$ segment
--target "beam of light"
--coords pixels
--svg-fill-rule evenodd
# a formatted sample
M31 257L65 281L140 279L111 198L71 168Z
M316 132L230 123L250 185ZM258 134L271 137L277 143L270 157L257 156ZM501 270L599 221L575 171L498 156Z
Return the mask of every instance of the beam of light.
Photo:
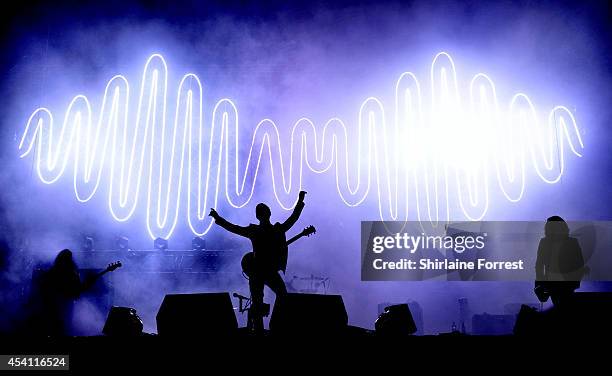
M154 54L146 61L140 83L135 114L130 113L130 86L126 77L117 74L108 81L96 120L87 97L78 95L70 102L58 130L51 111L44 107L36 109L28 119L19 146L21 159L34 152L37 175L44 184L56 183L70 168L73 172L73 190L78 201L87 202L97 193L103 180L108 181L108 209L116 221L126 221L145 206L147 230L152 238L171 236L181 215L185 216L192 233L202 236L209 231L213 221L206 215L208 207L216 207L222 186L229 204L236 208L244 207L251 199L262 162L270 164L272 191L281 207L288 210L295 204L305 168L317 174L333 171L339 197L347 206L358 206L364 202L374 186L381 220L406 220L410 217L433 224L450 220L452 200L458 201L458 213L471 221L482 219L489 209L492 179L508 201L519 202L525 193L527 158L540 180L552 184L559 182L565 170L565 148L580 158L584 147L575 118L567 107L555 106L542 121L528 95L521 93L514 95L507 106L500 106L493 81L484 73L476 74L469 83L469 96L461 97L455 66L449 54L441 51L433 60L430 71L430 101L424 101L418 77L410 72L402 73L396 83L393 119L389 123L382 101L374 97L367 98L359 108L355 142L350 142L345 122L337 117L329 119L320 131L308 117L301 118L294 124L289 144L289 158L284 157L277 125L270 119L262 119L255 128L246 163L240 167L239 112L233 101L221 98L214 107L210 123L206 123L203 114L203 85L196 74L185 74L178 85L173 122L167 121L168 67L162 55ZM143 190L146 202L141 204Z

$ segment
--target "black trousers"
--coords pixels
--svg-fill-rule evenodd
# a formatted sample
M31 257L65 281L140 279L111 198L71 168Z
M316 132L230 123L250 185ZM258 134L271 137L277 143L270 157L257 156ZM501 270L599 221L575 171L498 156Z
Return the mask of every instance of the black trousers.
M288 293L283 279L277 271L257 271L250 276L249 285L252 302L251 310L249 313L249 319L255 331L259 332L263 331L263 320L264 314L263 310L264 304L264 287L267 286L276 294L276 300L281 299Z

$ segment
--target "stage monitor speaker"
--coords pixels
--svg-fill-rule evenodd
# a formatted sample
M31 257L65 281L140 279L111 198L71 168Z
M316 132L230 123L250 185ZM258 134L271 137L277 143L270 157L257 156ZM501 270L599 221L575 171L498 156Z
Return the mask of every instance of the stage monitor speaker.
M570 298L559 307L557 317L559 332L574 335L588 335L609 336L612 332L610 325L610 317L612 317L612 292L578 292L573 294Z
M409 304L399 304L385 307L383 312L380 314L375 323L376 334L388 336L390 335L395 336L400 336L414 334L417 330L417 328L408 305Z
M567 304L567 313L564 315L570 319L565 321L574 321L566 324L563 330L568 333L573 334L582 334L608 336L612 333L612 329L610 326L610 319L612 316L612 292L579 292L572 295Z
M238 325L229 293L172 294L166 295L161 305L156 318L158 334L162 336L187 337L218 335L232 335L237 331Z
M564 336L583 335L607 337L612 333L612 328L610 328L609 321L612 316L612 292L578 292L569 297L559 305L545 311L541 312L524 305L518 315L513 334L524 335L560 335Z
M103 330L103 334L110 336L140 336L143 332L143 323L141 319L138 315L135 309L128 307L121 307L113 306L110 310L105 324Z
M274 333L321 333L340 332L346 329L348 324L348 318L342 297L339 295L330 295L308 294L288 293L285 297L276 301L274 307L270 321L270 330Z

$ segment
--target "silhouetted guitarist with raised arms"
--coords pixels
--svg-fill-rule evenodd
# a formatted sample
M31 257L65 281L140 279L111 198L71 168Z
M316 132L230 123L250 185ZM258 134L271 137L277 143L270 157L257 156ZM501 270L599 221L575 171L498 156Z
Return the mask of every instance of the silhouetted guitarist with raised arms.
M270 222L271 212L270 208L262 202L256 206L256 217L260 224L250 224L246 226L240 226L229 222L220 216L215 209L211 209L209 215L215 219L216 224L233 233L250 239L252 243L254 258L253 272L249 275L249 285L252 302L252 307L257 313L263 310L264 285L268 286L276 295L277 299L281 299L287 292L284 281L278 272L286 269L288 254L288 250L286 238L286 233L297 221L304 207L305 191L300 191L299 198L292 214L282 223L277 222L273 224ZM263 329L263 316L259 315L255 322L255 331L260 333Z

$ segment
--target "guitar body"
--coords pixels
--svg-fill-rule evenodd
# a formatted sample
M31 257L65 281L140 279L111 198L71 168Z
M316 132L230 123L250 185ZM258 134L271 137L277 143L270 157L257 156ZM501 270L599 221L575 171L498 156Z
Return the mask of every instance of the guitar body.
M246 276L250 278L252 274L254 267L254 252L251 251L243 255L241 262L241 267L243 272Z
M274 272L278 271L280 267L274 264L268 265L260 265L258 267L254 252L250 251L243 255L241 262L241 267L244 274L249 278L255 273L259 272L261 273L270 272Z
M256 262L254 252L250 251L243 255L241 262L241 267L244 274L249 278L251 278L251 275L255 272L256 266ZM295 236L286 242L287 246L295 241L300 238L306 236L316 233L316 229L311 225L306 228L299 234ZM272 269L279 270L272 265Z

